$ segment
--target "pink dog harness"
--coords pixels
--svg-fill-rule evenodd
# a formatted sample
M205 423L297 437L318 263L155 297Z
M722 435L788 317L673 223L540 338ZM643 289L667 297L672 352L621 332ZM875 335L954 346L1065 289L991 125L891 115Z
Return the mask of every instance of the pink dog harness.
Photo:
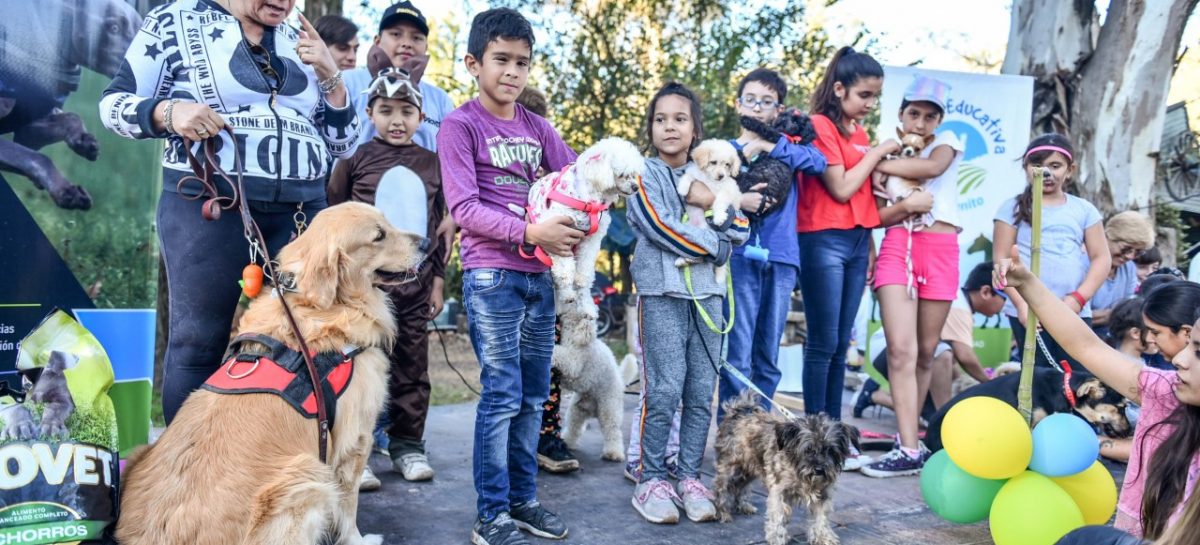
M587 213L589 221L588 237L598 232L601 215L608 209L609 205L602 202L591 202L578 199L561 191L563 175L574 164L569 164L562 169L551 182L545 197L547 206L552 201L560 203L569 208ZM537 259L546 266L552 266L552 259L541 247L535 246L532 254L527 253L523 245L518 248L519 255L527 259ZM530 224L537 223L539 218L536 218L532 203L525 207L526 213L526 222Z

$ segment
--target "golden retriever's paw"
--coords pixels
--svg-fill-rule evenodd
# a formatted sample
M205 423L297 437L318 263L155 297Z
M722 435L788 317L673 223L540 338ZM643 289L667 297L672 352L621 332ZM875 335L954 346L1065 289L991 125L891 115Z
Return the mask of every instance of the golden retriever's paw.
M369 535L362 536L362 538L358 545L382 545L383 541L383 536L376 534L367 534Z

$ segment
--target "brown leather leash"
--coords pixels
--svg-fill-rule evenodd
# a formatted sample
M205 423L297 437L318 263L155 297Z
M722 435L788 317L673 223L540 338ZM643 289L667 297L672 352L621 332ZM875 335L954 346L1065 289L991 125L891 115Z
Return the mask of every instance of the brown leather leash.
M310 350L286 299L283 286L267 248L265 240L259 227L252 217L249 207L244 198L245 194L243 182L243 160L236 145L233 150L235 175L232 179L221 167L216 154L217 138L210 138L202 142L206 161L202 164L191 151L191 141L183 137L183 147L195 176L186 176L178 182L177 189L181 197L190 200L205 199L202 205L202 215L207 222L219 219L221 211L236 207L243 223L243 234L250 246L251 261L255 263L258 256L262 256L264 273L270 281L281 303L305 361L313 389L317 409L319 456L322 463L327 463L330 424L327 413L321 380ZM214 177L225 181L232 190L232 197L220 195L213 181ZM198 182L202 187L201 194L192 196L182 191L184 182ZM232 129L227 126L223 129L230 137L230 142L236 142Z

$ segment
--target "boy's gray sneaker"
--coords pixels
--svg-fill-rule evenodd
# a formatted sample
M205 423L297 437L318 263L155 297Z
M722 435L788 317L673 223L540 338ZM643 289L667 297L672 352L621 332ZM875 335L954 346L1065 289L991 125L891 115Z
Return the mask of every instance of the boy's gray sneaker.
M637 485L632 500L632 505L643 518L649 522L659 524L673 524L679 521L679 512L675 504L677 497L671 486L667 481L660 479L652 479Z
M516 525L508 513L501 513L490 522L477 520L473 528L471 542L475 545L530 545L529 541L519 532Z
M568 528L556 514L545 509L537 500L514 505L512 505L510 515L517 528L528 532L539 537L553 539L562 539L568 536Z
M690 520L694 522L701 522L716 520L716 509L713 501L715 496L698 478L683 478L678 484L678 495L674 500L676 505L682 507Z

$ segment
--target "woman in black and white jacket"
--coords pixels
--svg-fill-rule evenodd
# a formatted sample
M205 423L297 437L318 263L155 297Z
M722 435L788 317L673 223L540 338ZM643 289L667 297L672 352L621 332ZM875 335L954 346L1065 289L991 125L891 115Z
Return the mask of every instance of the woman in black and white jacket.
M201 140L218 137L218 159L223 170L234 172L234 148L242 155L246 199L272 253L279 251L301 222L326 206L324 181L330 158L351 156L358 131L358 121L332 56L309 22L301 17L302 31L283 23L294 7L295 0L179 0L150 11L125 56L125 61L99 103L101 118L107 128L127 138L167 138L163 159L163 192L157 209L157 228L167 273L170 307L168 344L164 363L163 406L168 424L187 396L217 369L227 342L240 289L237 283L251 255L238 214L229 212L209 223L200 216L203 199L188 199L202 193L199 184L178 182L192 172L183 149L187 141L193 154L204 160ZM226 126L232 127L235 137L221 130ZM230 188L217 188L227 196Z

